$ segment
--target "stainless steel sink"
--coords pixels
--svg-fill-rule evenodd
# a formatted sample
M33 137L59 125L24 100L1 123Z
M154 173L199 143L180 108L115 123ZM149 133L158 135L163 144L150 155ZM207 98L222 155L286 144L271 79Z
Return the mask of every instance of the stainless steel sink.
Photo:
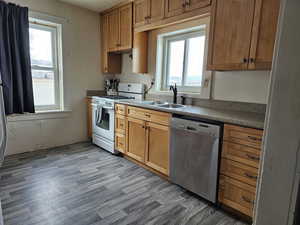
M167 104L167 103L160 101L143 101L142 104L151 105L160 105Z
M176 104L168 104L170 103L166 104L157 105L157 107L166 108L172 108L170 109L175 108L181 108L186 107L184 105Z

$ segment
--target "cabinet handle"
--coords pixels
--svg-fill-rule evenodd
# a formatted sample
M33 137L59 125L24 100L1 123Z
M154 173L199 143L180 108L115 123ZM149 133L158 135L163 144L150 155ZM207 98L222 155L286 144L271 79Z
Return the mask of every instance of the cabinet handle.
M248 63L249 61L249 59L245 58L243 59L243 63Z
M182 8L185 8L186 7L186 3L182 3Z
M255 137L251 136L248 136L249 139L255 141L262 141L262 139L260 138Z
M146 117L150 118L152 116L149 114L145 114Z
M259 157L253 156L249 154L246 154L247 157L252 160L258 161L261 159Z
M246 172L245 171L244 175L249 178L254 180L258 180L256 179L259 177L251 175Z
M255 63L255 62L254 58L250 58L250 63Z
M250 204L254 205L254 201L249 199L249 198L242 196L242 200Z
M185 5L187 6L191 5L190 4L189 0L187 1L186 1Z

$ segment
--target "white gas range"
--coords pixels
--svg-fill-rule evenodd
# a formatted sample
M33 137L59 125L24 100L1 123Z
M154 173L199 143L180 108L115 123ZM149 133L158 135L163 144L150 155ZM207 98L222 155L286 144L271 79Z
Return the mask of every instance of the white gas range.
M98 146L112 153L113 154L117 154L118 152L115 148L114 144L115 116L115 103L121 100L132 99L138 100L140 101L144 99L145 86L143 84L127 83L120 83L118 89L118 95L113 96L93 97L92 101L93 111L92 124L93 122L93 143Z

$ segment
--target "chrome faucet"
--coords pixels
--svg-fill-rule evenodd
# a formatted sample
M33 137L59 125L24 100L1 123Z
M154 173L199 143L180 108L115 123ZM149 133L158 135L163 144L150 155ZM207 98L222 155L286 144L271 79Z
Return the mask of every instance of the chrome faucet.
M171 85L170 87L170 91L173 91L173 103L176 104L177 104L177 95L178 91L177 90L177 86L175 82L175 85Z

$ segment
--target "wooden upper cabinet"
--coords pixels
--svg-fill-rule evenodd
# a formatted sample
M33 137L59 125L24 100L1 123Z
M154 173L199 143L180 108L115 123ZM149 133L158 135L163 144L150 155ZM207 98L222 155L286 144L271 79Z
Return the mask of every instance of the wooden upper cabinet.
M188 11L196 10L197 9L208 6L211 4L211 0L186 0L185 3L185 10Z
M121 55L112 53L109 53L108 49L109 31L108 18L108 14L104 14L101 18L101 41L102 47L101 51L102 55L102 59L101 65L103 74L104 73L121 73Z
M150 13L149 11L150 9L149 4L149 0L135 0L134 3L134 26L137 27L142 26L146 24Z
M102 71L103 73L107 73L108 71L108 15L106 14L101 16L101 43L102 47L101 51L102 59Z
M248 66L248 61L251 38L251 34L255 5L255 0L213 0L213 10L211 18L211 26L208 62L208 69L215 70L245 70Z
M128 50L132 48L133 38L132 16L132 4L128 4L124 6L119 8L119 15L120 23L119 21L120 26L119 33L119 51L121 51Z
M149 11L150 13L148 19L149 17L148 23L152 23L163 19L164 17L164 4L165 0L149 0L148 7L149 5Z
M108 49L110 52L117 51L118 51L119 45L120 45L119 40L120 23L119 25L120 18L119 15L119 11L120 10L116 9L108 13Z
M108 51L111 52L115 52L119 51L130 50L132 47L133 40L132 13L132 3L130 3L115 9L114 9L107 14L108 19Z
M134 2L134 26L137 27L149 24L163 19L164 17L164 1L166 0L137 0L135 1Z
M165 15L166 17L170 17L179 15L183 13L185 9L185 0L165 0Z
M242 70L261 69L270 70L271 68L278 18L280 4L280 0L213 0L210 34L208 61L208 70Z
M250 52L250 58L249 69L258 69L265 70L271 69L275 42L280 4L280 0L256 0L256 7L253 26L252 35L252 40Z

